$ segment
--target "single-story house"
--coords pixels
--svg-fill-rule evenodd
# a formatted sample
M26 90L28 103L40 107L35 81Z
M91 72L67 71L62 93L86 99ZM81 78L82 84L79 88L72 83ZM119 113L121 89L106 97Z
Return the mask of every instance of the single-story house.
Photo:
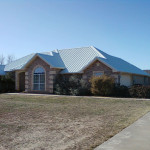
M3 71L1 71L3 74L9 72L15 72L15 76L16 90L20 91L33 92L40 92L53 93L53 87L55 82L55 78L57 74L68 75L72 75L74 74L79 75L88 82L91 77L94 76L108 75L114 78L116 83L121 85L130 86L136 84L148 85L150 75L144 71L120 58L112 56L102 51L95 47L92 46L88 47L76 48L57 50L46 52L38 53L34 53L14 61L8 64L3 67Z
M146 72L149 74L150 74L150 70L143 70Z
M5 70L4 72L5 65L0 65L0 76L1 76L5 75Z

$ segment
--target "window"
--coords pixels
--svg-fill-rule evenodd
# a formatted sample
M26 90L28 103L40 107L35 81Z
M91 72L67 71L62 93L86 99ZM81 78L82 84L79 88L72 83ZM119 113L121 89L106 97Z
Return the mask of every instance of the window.
M94 71L93 74L93 76L100 76L104 75L104 72L102 71Z
M43 68L41 67L39 67L35 69L33 77L33 90L45 90L45 72Z

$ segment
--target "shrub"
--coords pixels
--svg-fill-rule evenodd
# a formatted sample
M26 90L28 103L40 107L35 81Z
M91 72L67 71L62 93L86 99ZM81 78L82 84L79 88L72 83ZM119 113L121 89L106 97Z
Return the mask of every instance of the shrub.
M66 76L59 75L56 77L56 81L54 85L54 93L60 95L69 95L69 87L68 89L69 85L68 82L68 78L64 77Z
M131 97L140 98L150 98L150 86L136 85L132 86L129 90L130 94Z
M54 93L56 94L69 95L90 95L89 84L78 76L77 75L67 76L58 75L56 79L56 81L54 85L55 85L54 89Z
M82 79L80 81L80 90L79 95L83 96L86 95L87 96L92 95L91 91L90 90L90 85L91 87L90 83Z
M54 85L54 93L60 95L92 95L90 94L101 96L109 96L122 97L126 97L145 98L150 98L150 86L143 86L139 85L133 86L130 88L129 88L125 86L115 85L114 79L108 76L102 75L104 76L96 77L92 77L90 81L90 83L80 78L82 77L75 75L70 76L58 75L56 79L56 81ZM4 87L7 85L3 85ZM7 89L6 87L5 89Z
M130 97L129 88L126 86L120 85L122 86L118 85L115 85L114 89L114 93L113 96L120 97Z
M115 83L113 78L109 77L110 76L102 75L104 76L96 77L92 77L90 81L91 83L91 90L92 94L102 96L111 96L113 94L114 88Z
M1 76L0 79L0 93L8 92L12 92L15 91L15 84L14 80L7 76Z

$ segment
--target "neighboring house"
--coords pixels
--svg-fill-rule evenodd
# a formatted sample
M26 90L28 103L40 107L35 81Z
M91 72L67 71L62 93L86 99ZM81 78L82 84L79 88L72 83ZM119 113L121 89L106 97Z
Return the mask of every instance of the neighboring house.
M75 74L80 76L88 82L92 76L99 76L104 74L113 77L117 83L121 85L130 86L134 84L149 84L148 82L149 74L131 64L119 58L109 55L102 51L92 46L88 47L76 48L69 49L57 50L43 53L34 53L14 61L10 63L5 66L3 71L8 72L15 72L16 90L19 90L29 92L40 92L53 93L53 89L55 78L57 74L61 74L65 76L67 75L71 75Z
M1 76L5 75L5 70L4 72L5 65L0 65L0 76Z
M150 74L150 70L143 70L146 72L149 74Z
M150 75L150 70L143 70L146 72ZM150 77L148 80L148 83L150 83Z

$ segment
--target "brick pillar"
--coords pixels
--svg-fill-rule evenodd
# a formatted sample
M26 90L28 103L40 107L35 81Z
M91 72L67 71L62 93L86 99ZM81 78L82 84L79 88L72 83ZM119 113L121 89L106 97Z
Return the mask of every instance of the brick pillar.
M49 92L52 93L53 93L53 86L55 78L55 77L57 73L56 71L50 71L49 74Z
M25 92L28 92L29 86L29 76L28 72L25 72Z
M15 90L19 91L19 72L17 70L15 73Z

